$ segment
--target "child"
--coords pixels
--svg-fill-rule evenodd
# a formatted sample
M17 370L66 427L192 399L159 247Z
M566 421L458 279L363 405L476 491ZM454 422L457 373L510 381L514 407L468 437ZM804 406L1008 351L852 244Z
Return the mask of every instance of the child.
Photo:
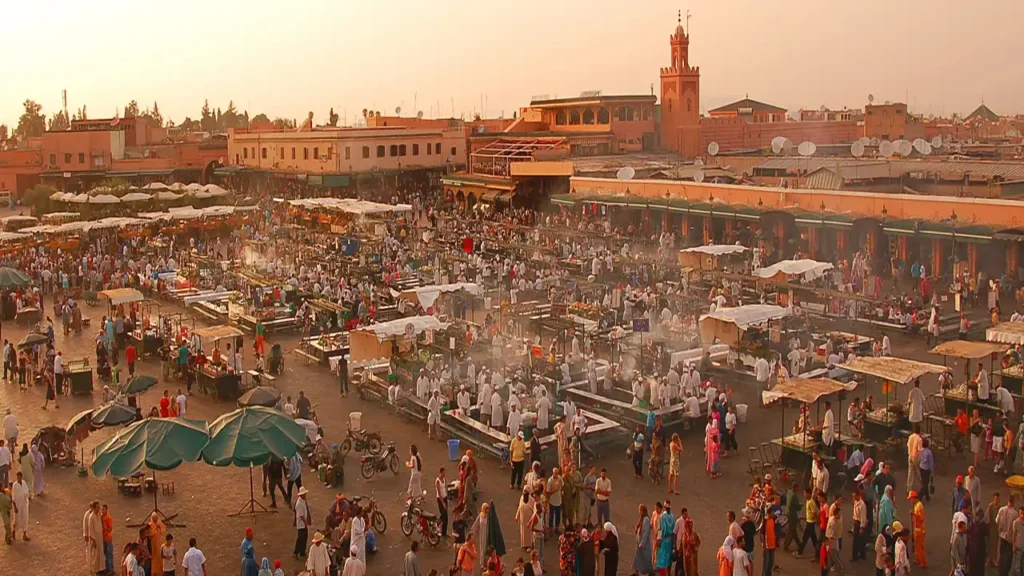
M830 546L828 538L824 538L820 548L819 559L819 564L821 571L821 576L828 576L830 571Z
M992 446L993 430L993 420L989 418L985 427L985 443L983 449L983 460L987 461L993 458Z

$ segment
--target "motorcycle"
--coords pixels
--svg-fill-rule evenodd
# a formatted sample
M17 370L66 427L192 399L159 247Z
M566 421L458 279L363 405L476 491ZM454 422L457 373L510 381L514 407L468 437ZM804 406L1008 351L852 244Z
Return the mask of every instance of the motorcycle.
M409 497L406 502L407 510L401 514L401 530L407 537L411 537L414 531L418 528L419 532L431 546L437 546L441 539L441 530L439 516L423 510L426 492L424 491L424 496Z
M379 472L381 473L390 468L393 473L397 476L399 472L399 460L394 442L389 442L387 448L382 453L376 454L370 453L361 457L361 475L366 479L370 479Z
M383 513L379 511L375 497L371 496L357 496L350 500L351 504L357 511L362 513L369 522L371 528L378 534L383 534L387 528L387 520ZM366 501L365 506L361 503Z
M346 436L340 447L342 454L347 456L350 451L354 449L358 452L367 452L371 454L380 454L383 448L383 444L379 433L362 430L355 431L350 428L347 431Z

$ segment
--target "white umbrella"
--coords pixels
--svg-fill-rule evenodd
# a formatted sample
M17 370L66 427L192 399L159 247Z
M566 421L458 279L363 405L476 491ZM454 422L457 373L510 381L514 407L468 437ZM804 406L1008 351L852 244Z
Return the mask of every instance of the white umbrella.
M151 199L151 195L146 193L140 192L132 192L124 195L121 199L122 202L128 202L147 201Z
M158 182L154 182L146 185L142 187L142 189L151 190L165 190L169 187L166 184Z
M101 195L94 196L89 199L89 204L117 204L121 202L117 197L109 194L99 194Z
M172 201L181 198L181 195L175 193L170 191L160 191L156 193L156 199L164 201Z
M88 194L83 193L66 198L66 202L78 203L82 203L84 204L89 202L90 198Z
M188 190L187 186L181 183L175 183L168 186L168 189L173 191L177 191L179 192Z

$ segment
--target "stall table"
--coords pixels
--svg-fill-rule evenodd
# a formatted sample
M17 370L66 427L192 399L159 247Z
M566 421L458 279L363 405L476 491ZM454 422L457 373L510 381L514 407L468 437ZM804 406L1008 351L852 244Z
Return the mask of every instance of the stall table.
M782 450L782 463L790 469L799 470L809 467L813 460L814 453L817 451L820 444L811 434L798 433L792 435L776 438L771 441L772 444L779 446Z
M947 390L944 395L941 393L936 393L932 396L940 398L943 402L944 408L944 412L947 416L956 417L958 409L963 409L968 415L972 413L972 410L977 409L982 419L997 418L1001 416L1002 412L998 404L980 402L974 399L969 398L967 394L959 390Z
M164 344L164 340L156 329L152 329L144 331L140 328L131 332L129 336L141 356L148 356L158 354L160 349Z
M865 439L878 443L885 443L888 439L892 438L895 430L904 429L909 429L909 420L903 415L898 414L886 408L880 408L864 414L863 425L863 435ZM890 404L890 407L895 406L895 404Z
M219 400L233 401L238 399L242 393L241 378L239 374L213 368L208 365L203 368L196 371L197 381L200 392L215 396Z
M83 358L79 360L73 360L66 363L64 367L65 385L70 387L71 394L91 394L93 390L93 372L88 360Z
M1015 395L1024 395L1024 365L1016 365L1004 369L998 372L1001 380L1002 386Z

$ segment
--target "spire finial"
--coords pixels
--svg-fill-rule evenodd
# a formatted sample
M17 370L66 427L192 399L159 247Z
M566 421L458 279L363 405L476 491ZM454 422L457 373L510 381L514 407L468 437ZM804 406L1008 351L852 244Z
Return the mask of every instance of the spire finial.
M677 15L677 24L680 24L681 26L681 20L682 14L681 10L678 10Z

